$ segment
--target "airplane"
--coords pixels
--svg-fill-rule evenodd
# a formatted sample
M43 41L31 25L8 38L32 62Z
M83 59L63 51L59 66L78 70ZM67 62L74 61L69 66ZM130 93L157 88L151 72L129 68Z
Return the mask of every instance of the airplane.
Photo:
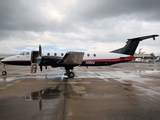
M107 53L100 54L92 53L92 54L81 52L73 52L75 51L67 52L65 55L61 54L61 56L57 56L56 52L53 56L48 55L42 56L42 49L40 44L39 47L39 51L32 51L31 53L27 52L24 52L19 55L12 56L2 59L1 62L2 62L4 66L3 67L2 75L6 75L7 74L5 64L16 65L21 65L25 66L28 65L32 65L32 63L37 63L40 67L41 72L42 70L42 66L50 66L54 68L57 67L64 67L66 71L66 73L65 73L68 77L69 78L73 78L75 77L75 73L73 71L74 67L77 66L87 66L85 67L94 66L107 66L119 63L127 62L131 61L134 57L134 54L140 42L146 39L153 38L154 41L156 36L157 37L160 35L158 35L154 34L156 35L151 35L139 37L128 39L125 46L121 48L111 51Z

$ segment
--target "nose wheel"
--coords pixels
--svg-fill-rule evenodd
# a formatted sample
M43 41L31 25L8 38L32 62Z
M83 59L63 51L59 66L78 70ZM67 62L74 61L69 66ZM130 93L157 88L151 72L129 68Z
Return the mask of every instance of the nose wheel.
M8 74L7 73L6 71L2 71L2 74L3 76Z
M3 77L5 75L7 75L6 66L7 65L3 64L3 69L2 73Z

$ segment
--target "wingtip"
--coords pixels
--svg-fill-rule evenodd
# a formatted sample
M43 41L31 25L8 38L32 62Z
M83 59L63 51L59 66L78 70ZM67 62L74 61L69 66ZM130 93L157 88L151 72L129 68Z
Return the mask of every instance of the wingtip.
M153 40L155 40L155 36L156 37L160 36L157 34L155 35L153 35Z
M156 34L152 36L157 37L160 35Z

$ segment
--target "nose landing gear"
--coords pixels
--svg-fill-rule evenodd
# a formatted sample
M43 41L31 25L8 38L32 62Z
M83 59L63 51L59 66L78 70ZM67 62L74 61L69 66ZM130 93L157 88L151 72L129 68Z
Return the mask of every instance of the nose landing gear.
M3 77L5 75L7 75L6 66L7 65L3 64L3 69L2 73Z

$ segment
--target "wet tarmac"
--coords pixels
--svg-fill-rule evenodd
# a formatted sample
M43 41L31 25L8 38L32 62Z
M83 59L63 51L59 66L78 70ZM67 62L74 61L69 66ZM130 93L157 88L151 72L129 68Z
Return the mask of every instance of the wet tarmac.
M7 66L8 76L0 76L0 120L68 120L126 120L143 120L141 119L150 120L160 120L160 63L149 64L147 63L125 63L111 66L103 67L89 67L88 69L84 67L79 67L75 68L76 77L73 79L66 79L66 76L64 76L64 70L60 68L56 68L47 70L33 74L29 73L30 67ZM0 66L2 69L2 64Z

